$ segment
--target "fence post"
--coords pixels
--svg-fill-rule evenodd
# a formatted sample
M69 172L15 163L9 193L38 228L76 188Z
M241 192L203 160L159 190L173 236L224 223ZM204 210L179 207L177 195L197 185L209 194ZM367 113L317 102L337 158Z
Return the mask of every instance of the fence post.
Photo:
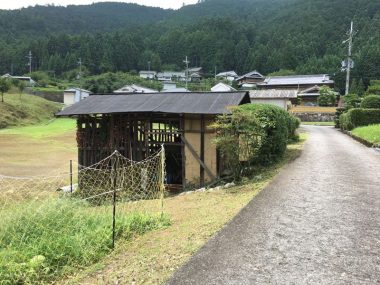
M116 231L116 211L117 185L117 181L118 161L118 157L113 157L112 160L112 166L111 172L113 175L113 209L112 228L112 249L116 248L115 247ZM116 152L113 154L116 155Z
M162 143L161 158L161 183L160 188L161 196L160 194L161 202L161 216L163 216L164 212L163 207L164 209L164 197L165 185L164 187L165 179L165 149L163 144Z
M72 160L70 160L70 193L73 193L73 173Z

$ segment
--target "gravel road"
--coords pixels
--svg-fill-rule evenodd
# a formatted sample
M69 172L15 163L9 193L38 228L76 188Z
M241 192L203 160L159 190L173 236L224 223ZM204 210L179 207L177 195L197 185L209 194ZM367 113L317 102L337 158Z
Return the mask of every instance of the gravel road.
M189 262L177 271L167 284L171 285L178 284L310 284L380 284L380 153L356 142L349 137L330 127L304 126L310 135L301 157L284 169L268 187L264 190L223 229L192 257Z

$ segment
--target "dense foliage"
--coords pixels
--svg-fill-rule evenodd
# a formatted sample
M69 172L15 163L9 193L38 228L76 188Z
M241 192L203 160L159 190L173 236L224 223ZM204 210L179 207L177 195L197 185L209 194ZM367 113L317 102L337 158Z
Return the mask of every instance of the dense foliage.
M337 101L336 95L334 91L330 88L326 86L322 86L319 92L320 95L318 97L318 105L322 107L328 107L335 106Z
M346 46L341 44L344 39L351 19L355 19L355 28L360 32L355 36L354 49L354 58L356 65L353 71L354 87L361 92L363 85L367 86L370 79L380 78L380 2L370 0L233 0L206 0L199 4L186 6L177 11L141 7L136 5L117 3L103 3L86 6L70 6L66 8L50 6L46 7L37 6L13 11L0 11L0 73L10 72L22 74L27 72L26 55L30 49L33 54L33 70L40 69L60 77L63 73L77 69L78 58L82 58L84 67L91 74L115 71L126 71L146 69L150 60L152 69L159 70L165 65L183 70L183 59L187 55L191 61L190 66L202 65L207 73L213 74L216 66L217 71L230 70L234 69L240 74L255 69L265 74L285 69L288 73L325 73L334 74L339 87L343 88L344 76L340 71L340 64L346 53Z
M243 169L248 170L250 166L260 164L269 164L276 161L282 157L286 149L287 143L296 136L295 132L301 122L284 110L274 105L260 104L246 104L232 110L232 115L219 116L214 126L217 131L217 136L215 143L223 156L228 168L232 170L234 177L240 177Z
M361 103L361 108L370 109L380 109L380 95L369 95L365 97Z
M341 115L339 120L340 122L340 127L345 130L351 130L357 127L361 126L365 126L373 124L379 124L380 122L380 109L369 109L355 108L357 109L352 109L345 113Z

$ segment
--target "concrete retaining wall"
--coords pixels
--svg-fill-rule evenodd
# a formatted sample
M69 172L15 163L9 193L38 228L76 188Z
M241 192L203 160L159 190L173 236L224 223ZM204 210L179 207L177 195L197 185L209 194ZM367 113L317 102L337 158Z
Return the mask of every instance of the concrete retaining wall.
M335 120L335 114L333 113L293 113L293 115L297 117L303 122L331 122Z

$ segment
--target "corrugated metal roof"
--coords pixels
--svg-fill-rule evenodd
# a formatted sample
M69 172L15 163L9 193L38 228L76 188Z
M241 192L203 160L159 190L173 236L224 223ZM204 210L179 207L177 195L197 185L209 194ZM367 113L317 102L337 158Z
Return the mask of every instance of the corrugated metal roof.
M72 93L78 91L80 91L85 93L89 93L89 94L92 92L84 89L74 87L69 89L64 90L64 92L68 92Z
M187 114L218 114L229 113L229 107L236 106L246 103L250 103L250 99L247 92L220 93L213 93L164 93L148 94L126 95L93 95L65 109L57 114L57 116L67 116L93 114L131 113L164 113Z
M273 89L269 89L267 90L251 90L250 93L250 97L251 99L258 98L265 98L269 99L282 98L297 98L297 90L281 90Z
M317 75L305 75L283 76L279 76L267 77L264 81L264 82L258 84L259 86L280 85L315 85L328 84L332 84L335 82L334 81L330 79L329 75L324 74L321 74Z

